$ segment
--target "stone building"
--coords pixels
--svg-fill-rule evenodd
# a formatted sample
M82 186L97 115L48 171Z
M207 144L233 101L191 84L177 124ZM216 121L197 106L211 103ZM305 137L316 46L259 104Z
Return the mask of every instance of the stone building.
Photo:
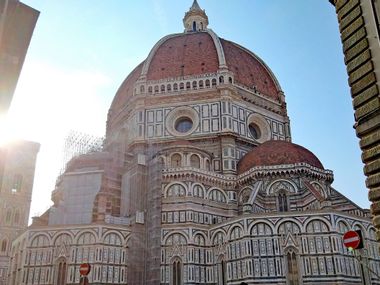
M0 117L6 114L11 103L18 79L20 75L28 47L40 12L26 5L18 0L2 0L0 3L0 84Z
M379 43L380 33L380 2L377 0L329 0L335 6L340 29L343 48L344 57L348 75L348 83L350 87L355 118L355 125L356 133L360 141L360 147L362 150L362 160L365 165L364 172L367 177L366 184L369 189L369 200L372 201L371 210L373 217L373 222L378 231L380 228L380 171L379 148L380 136L380 101L379 97L380 59L380 47ZM377 233L377 239L380 240L380 235Z
M244 47L219 37L208 26L208 17L195 0L183 20L185 29L183 33L168 35L157 42L146 59L129 74L117 92L108 113L106 137L102 151L92 152L75 157L68 164L66 170L58 179L52 198L54 205L34 222L13 244L9 284L77 284L79 280L79 265L85 261L93 265L89 276L90 284L248 284L379 284L380 263L375 234L368 210L362 209L332 187L333 175L312 152L292 142L284 94L275 76L259 57ZM342 234L350 229L361 229L365 248L353 254L343 247ZM360 252L362 263L357 259Z
M24 141L21 141L0 147L0 285L6 285L8 266L10 260L11 250L11 242L26 229L28 225L29 214L32 194L36 158L40 145L37 143Z

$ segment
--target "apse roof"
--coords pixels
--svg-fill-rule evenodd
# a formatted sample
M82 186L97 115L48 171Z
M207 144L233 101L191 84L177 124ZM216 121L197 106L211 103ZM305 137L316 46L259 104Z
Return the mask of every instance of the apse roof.
M271 140L266 142L255 148L248 153L239 161L238 166L238 174L242 174L252 168L262 166L269 166L282 165L302 163L306 163L312 166L323 170L324 168L320 161L312 152L305 148L299 145L290 142L277 140Z

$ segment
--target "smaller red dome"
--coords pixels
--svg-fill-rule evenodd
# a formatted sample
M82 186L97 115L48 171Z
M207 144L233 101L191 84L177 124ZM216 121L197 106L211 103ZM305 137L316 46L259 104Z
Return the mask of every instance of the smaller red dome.
M263 166L269 166L302 163L306 163L310 165L320 169L325 169L320 161L312 152L301 146L290 142L277 140L272 140L266 142L255 148L244 156L238 163L238 174L241 174L245 172L254 167Z

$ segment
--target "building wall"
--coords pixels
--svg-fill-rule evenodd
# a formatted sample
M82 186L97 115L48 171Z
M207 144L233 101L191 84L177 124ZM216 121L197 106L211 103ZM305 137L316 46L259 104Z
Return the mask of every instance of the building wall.
M11 266L8 285L31 284L56 284L59 273L59 262L65 262L65 270L62 279L66 281L63 284L79 284L80 275L79 270L80 264L87 262L91 264L91 270L88 276L90 284L126 284L127 276L126 255L129 236L129 231L120 226L103 224L104 225L96 225L61 227L57 227L30 229L18 237L13 244Z
M36 143L24 141L20 141L0 148L0 204L0 284L5 285L12 241L27 227L28 223L34 176L36 162L36 158L40 145Z
M360 140L360 146L362 150L362 160L365 165L364 172L367 177L366 184L369 189L369 198L372 203L371 209L375 226L379 231L380 227L380 194L379 190L380 182L380 161L379 157L380 149L379 145L380 141L380 109L379 86L380 66L379 25L379 1L375 0L330 0L331 3L335 5L343 47L343 51L347 68L348 80L351 90L352 101L355 114L355 125L356 133ZM379 241L380 235L377 234Z
M252 215L240 216L239 218L203 229L180 227L163 231L162 237L161 284L172 284L173 268L173 260L177 259L181 261L184 284L221 284L221 261L225 262L225 274L226 282L233 284L239 284L244 281L250 284L289 284L289 268L287 255L290 251L294 251L296 255L297 272L298 284L364 284L362 280L362 270L367 278L367 284L380 284L378 278L373 273L370 282L368 270L361 268L360 263L354 258L354 254L348 251L342 244L342 234L351 228L361 229L365 238L365 243L367 258L366 262L375 273L380 274L380 265L374 228L368 219L358 219L350 215L326 211L322 213L278 214Z
M14 91L17 83L33 31L39 15L38 11L16 0L2 0L0 3L0 74L2 75L0 78L0 115L5 114L9 107L12 100Z

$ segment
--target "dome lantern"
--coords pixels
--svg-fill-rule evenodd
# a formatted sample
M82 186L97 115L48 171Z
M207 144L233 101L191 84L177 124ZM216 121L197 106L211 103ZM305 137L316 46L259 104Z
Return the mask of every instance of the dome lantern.
M186 12L183 22L185 28L185 32L192 32L203 31L207 29L208 23L208 18L204 10L201 9L197 1L198 0L194 0L194 1L188 12Z

